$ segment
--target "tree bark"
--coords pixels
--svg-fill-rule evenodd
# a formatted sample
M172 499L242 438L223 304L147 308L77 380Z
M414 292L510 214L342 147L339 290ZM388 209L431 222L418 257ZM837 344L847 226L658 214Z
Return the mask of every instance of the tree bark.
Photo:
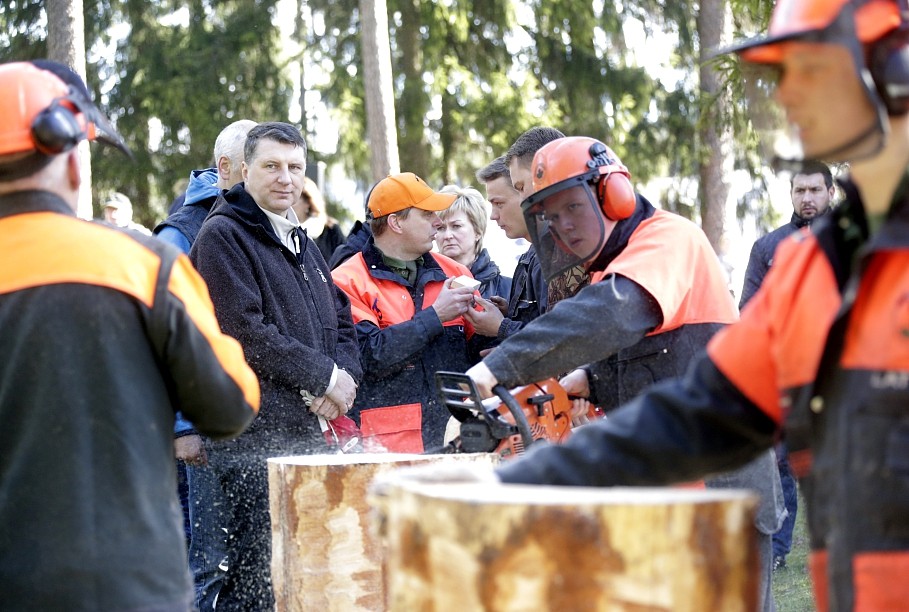
M387 488L379 519L384 525L387 611L483 610L489 612L521 610L701 611L705 610L746 611L758 609L758 551L753 519L757 498L746 492L673 489L600 489L452 483L424 484L400 480Z
M367 128L370 153L370 168L373 181L378 181L390 174L398 173L400 169L395 115L390 44L389 41L387 7L385 0L360 0L363 71L367 120Z
M48 24L47 44L48 48L48 59L70 66L86 82L85 44L85 32L82 0L47 0L46 9ZM90 220L93 216L91 187L92 181L89 145L85 140L79 146L82 181L77 209L77 216Z
M371 518L373 512L367 500L367 490L375 477L401 467L461 463L476 463L491 467L499 458L492 454L433 455L372 454L320 455L269 459L269 495L272 530L272 582L278 611L346 612L350 610L383 610L385 597L382 573L383 553Z
M720 46L728 29L730 14L725 0L702 0L697 18L700 60L701 118L699 129L703 160L700 166L700 192L701 226L717 254L722 256L727 252L726 226L727 210L730 187L728 181L733 171L733 142L731 126L720 116L720 107L728 99L719 76L708 60L712 51Z

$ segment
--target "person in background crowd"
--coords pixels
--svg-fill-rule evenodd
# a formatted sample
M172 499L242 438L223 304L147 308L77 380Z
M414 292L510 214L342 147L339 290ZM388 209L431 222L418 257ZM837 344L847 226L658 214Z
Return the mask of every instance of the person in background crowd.
M219 610L269 610L275 607L270 575L271 549L267 463L268 457L329 452L319 420L333 421L351 408L362 372L348 298L333 285L325 259L300 226L292 207L302 193L307 149L299 129L283 122L264 122L249 130L244 147L243 182L220 195L191 247L190 258L208 284L221 328L240 342L249 363L258 376L264 395L259 417L242 436L228 442L205 441L209 464L220 480L228 506L228 569L216 603Z
M326 203L322 194L315 182L305 176L304 181L304 188L300 199L294 206L294 211L308 235L315 242L326 261L330 260L335 250L345 242L345 237L337 220L327 214Z
M829 166L822 162L808 160L802 164L798 171L792 176L790 193L793 209L793 213L789 223L760 238L753 244L747 268L739 306L742 310L760 286L772 263L775 250L782 240L803 228L807 227L830 211L835 194L833 179ZM775 447L778 468L787 515L781 527L773 536L773 571L786 567L786 558L791 550L793 533L798 507L798 492L795 477L789 464L788 451L784 440L780 440Z
M501 340L515 333L546 310L547 294L546 286L535 249L532 245L521 256L516 265L507 301L497 296L492 296L488 299L495 305L499 313L490 308L482 310L487 316L473 318L478 333ZM484 184L491 207L490 217L505 233L508 238L531 240L521 209L521 193L513 186L510 172L503 155L477 172L477 180Z
M105 200L102 209L104 220L114 226L137 231L145 235L151 235L151 231L144 226L133 221L133 207L129 198L123 194L118 192L114 192Z
M223 512L226 507L218 478L208 466L208 459L202 439L179 412L175 428L175 454L178 461L178 470L183 467L186 480L186 495L184 501L189 520L189 562L193 575L196 594L196 604L200 610L212 610L225 575L224 563L227 556L227 539L224 529L228 519ZM154 235L188 253L203 223L220 194L242 181L243 150L247 134L257 123L250 120L238 120L225 127L216 139L213 152L214 168L193 170L190 174L182 204L153 230Z
M458 196L449 208L438 213L442 224L436 236L436 243L438 251L469 268L475 280L481 283L478 289L481 296L487 299L498 296L504 300L510 293L511 279L501 274L497 265L493 262L483 244L487 223L487 212L482 194L475 189L459 187L455 185L446 185L439 192Z
M349 296L358 335L364 378L351 414L358 422L368 445L394 452L418 453L441 446L449 413L437 396L434 375L439 370L463 372L472 364L470 345L473 329L463 316L474 299L474 289L452 284L455 277L472 275L466 267L443 255L430 252L441 223L437 213L449 207L458 196L433 191L419 176L406 172L385 177L374 186L367 199L371 236L362 250L333 270L334 282Z
M79 142L88 139L113 145L128 153L125 143L91 101L83 80L66 66L43 60L0 64L0 292L0 420L0 580L3 608L11 610L189 610L194 602L177 497L172 435L175 411L180 410L198 430L215 439L236 436L253 420L259 405L259 386L236 341L221 333L205 285L184 254L151 238L75 217L82 178Z

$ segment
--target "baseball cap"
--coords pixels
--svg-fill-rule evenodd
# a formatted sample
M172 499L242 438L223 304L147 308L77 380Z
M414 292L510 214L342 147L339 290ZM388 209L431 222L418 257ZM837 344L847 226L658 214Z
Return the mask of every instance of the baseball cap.
M102 208L108 208L121 209L132 208L132 204L128 197L123 194L118 192L114 192L106 199L102 207Z
M93 104L87 88L82 78L67 66L48 60L34 60L30 62L12 62L0 65L0 142L0 155L40 151L32 129L36 118L43 112L58 105L68 110L72 115L84 139L93 140L113 146L130 156L129 148L107 119Z
M412 207L430 211L440 211L449 207L457 198L457 194L438 193L431 189L421 178L410 172L407 172L388 176L375 185L368 196L367 207L374 218L385 216Z

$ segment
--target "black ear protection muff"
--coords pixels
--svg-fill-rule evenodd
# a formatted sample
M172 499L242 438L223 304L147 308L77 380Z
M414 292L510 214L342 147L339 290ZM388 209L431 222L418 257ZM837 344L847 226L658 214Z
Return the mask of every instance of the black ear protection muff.
M78 101L71 96L55 99L52 104L38 114L32 123L31 130L33 139L38 151L46 155L57 155L70 150L88 136L85 125L81 124L77 116L82 110ZM82 117L87 116L82 112Z
M609 219L618 221L629 217L633 214L636 204L636 199L627 170L618 159L610 157L611 151L600 142L594 142L589 149L591 160L586 164L591 168L601 168L601 176L597 183L597 194L603 214Z
M900 26L872 44L868 61L868 68L880 96L890 116L899 116L909 112L909 0L898 0L901 21Z

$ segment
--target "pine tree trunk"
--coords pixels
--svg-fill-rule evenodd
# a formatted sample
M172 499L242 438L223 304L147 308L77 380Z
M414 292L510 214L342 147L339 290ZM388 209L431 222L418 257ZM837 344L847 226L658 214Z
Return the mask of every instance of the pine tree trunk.
M368 139L370 153L370 168L373 181L378 181L390 174L399 173L400 167L395 117L391 56L388 27L387 6L385 0L360 0L360 4L363 68Z

